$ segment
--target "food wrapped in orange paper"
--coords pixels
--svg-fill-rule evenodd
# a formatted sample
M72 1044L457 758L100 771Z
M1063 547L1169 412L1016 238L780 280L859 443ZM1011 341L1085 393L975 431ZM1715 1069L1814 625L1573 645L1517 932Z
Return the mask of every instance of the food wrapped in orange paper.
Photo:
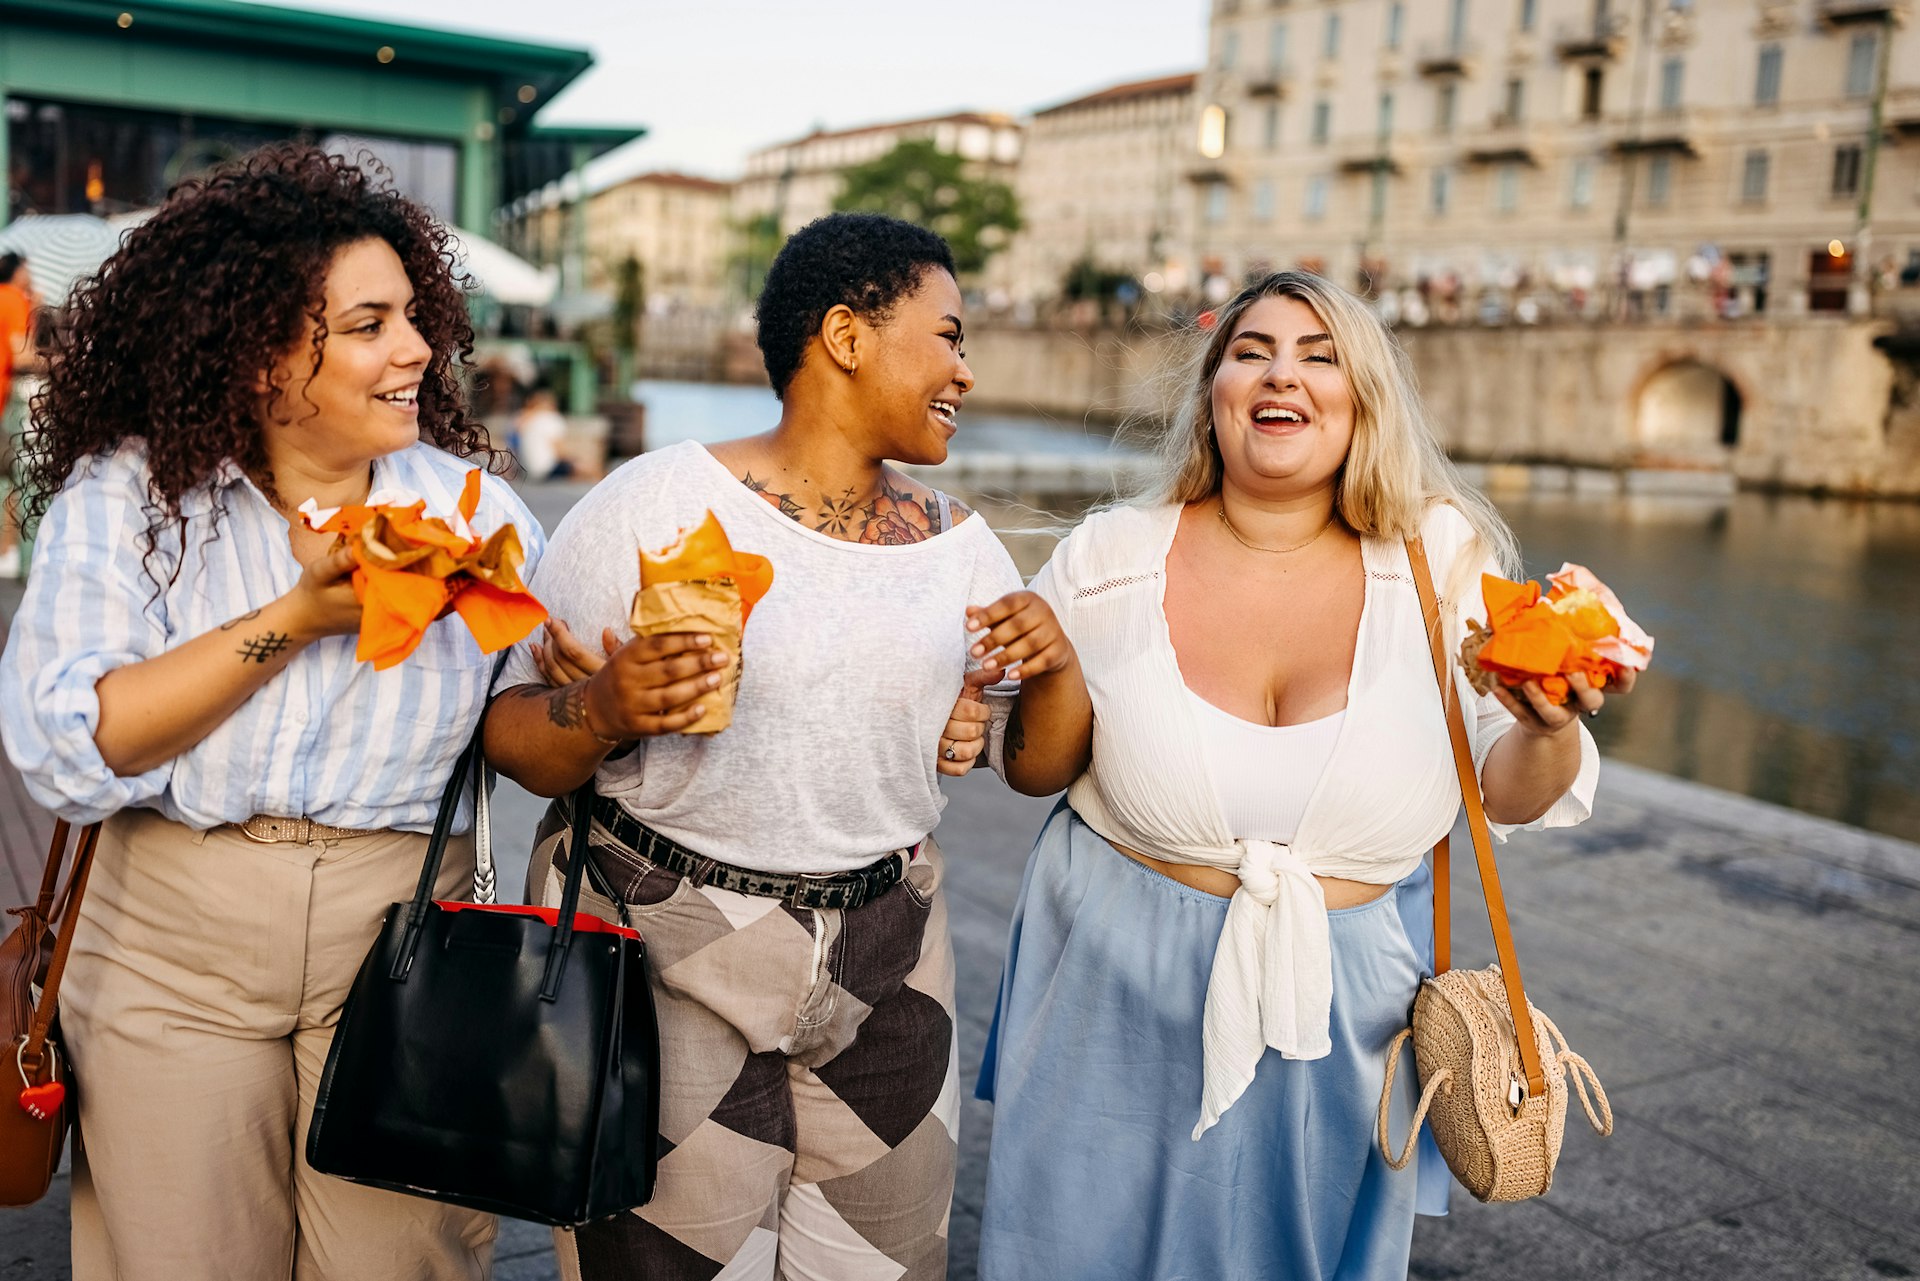
M766 557L734 551L719 520L708 510L702 523L671 547L657 553L640 552L640 589L634 600L630 622L636 636L672 632L693 632L711 634L715 646L734 656L721 685L702 699L706 714L683 732L697 734L714 733L729 726L741 670L741 636L752 608L772 586L773 569Z
M311 499L299 509L308 526L318 532L335 534L352 549L356 564L352 582L363 607L356 657L382 671L402 661L418 647L428 626L451 610L459 613L484 653L492 653L525 637L547 619L547 611L528 591L520 575L526 557L516 528L507 523L482 540L469 527L481 499L481 471L469 471L457 512L442 516L425 514L425 501L410 494L382 491L371 494L366 504L321 511Z
M1579 672L1596 688L1602 688L1626 669L1643 670L1649 664L1654 639L1632 621L1611 590L1583 566L1563 564L1561 570L1548 576L1551 587L1544 595L1536 582L1516 583L1486 574L1482 579L1487 622L1470 622L1460 658L1476 690L1485 695L1499 685L1515 687L1535 679L1551 703L1564 704L1571 690L1566 677Z

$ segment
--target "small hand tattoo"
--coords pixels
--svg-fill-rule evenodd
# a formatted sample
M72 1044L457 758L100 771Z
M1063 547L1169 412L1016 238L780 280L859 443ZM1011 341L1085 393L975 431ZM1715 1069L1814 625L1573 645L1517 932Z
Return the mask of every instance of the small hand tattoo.
M550 722L556 726L566 729L577 729L587 726L585 702L586 692L585 682L578 682L553 691L547 695L548 702L547 709Z
M241 650L237 651L244 662L249 661L264 664L290 646L291 640L290 635L271 632L267 632L259 636L243 640Z
M259 608L251 611L228 622L221 625L219 629L223 631L231 630L242 623L256 619L262 614L264 608Z

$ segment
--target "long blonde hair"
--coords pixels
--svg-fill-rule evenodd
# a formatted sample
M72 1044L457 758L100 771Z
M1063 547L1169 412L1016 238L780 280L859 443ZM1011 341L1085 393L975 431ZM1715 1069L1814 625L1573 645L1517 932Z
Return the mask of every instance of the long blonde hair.
M1468 574L1490 554L1510 578L1520 571L1518 548L1509 526L1489 501L1465 482L1443 449L1419 395L1411 360L1376 314L1355 296L1315 273L1281 270L1254 282L1217 311L1211 328L1190 339L1190 350L1178 357L1171 421L1155 443L1158 464L1147 475L1134 500L1151 505L1200 502L1219 493L1224 470L1212 419L1212 385L1230 340L1247 310L1265 298L1294 298L1310 307L1329 333L1355 405L1353 438L1335 488L1335 512L1358 535L1395 541L1418 536L1426 513L1436 503L1452 504L1474 528L1479 546L1468 545L1455 559L1455 570ZM1450 574L1444 594L1459 600L1459 573Z

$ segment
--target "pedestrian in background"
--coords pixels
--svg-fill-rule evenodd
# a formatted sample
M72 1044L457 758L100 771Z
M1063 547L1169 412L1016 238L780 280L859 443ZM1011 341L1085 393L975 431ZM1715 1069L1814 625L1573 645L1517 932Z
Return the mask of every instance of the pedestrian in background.
M16 472L20 443L27 419L26 394L15 395L22 373L37 371L39 361L34 350L32 326L35 299L30 270L25 257L17 253L0 254L0 492L0 578L17 578L25 572L20 534L21 496Z
M105 819L61 994L61 1025L79 1091L72 1173L73 1273L81 1281L484 1278L490 1273L494 1217L315 1174L303 1158L310 1111L343 1001L390 904L412 895L439 800L484 708L492 666L464 628L436 626L409 660L383 673L354 659L359 613L348 552L303 526L296 508L363 503L375 489L413 491L435 511L452 511L482 443L467 415L453 359L471 343L464 297L449 273L447 235L429 214L351 164L306 145L272 145L177 189L78 293L54 343L27 469L40 515L39 561L0 663L0 734L35 800L75 823ZM484 532L511 520L537 562L541 529L505 482L487 477L475 526ZM438 893L460 898L472 883L471 840L451 848Z
M1370 1281L1406 1276L1415 1213L1444 1213L1449 1174L1427 1139L1416 1167L1394 1172L1372 1142L1390 1041L1407 1024L1420 979L1431 970L1432 884L1422 856L1453 825L1462 803L1428 638L1404 540L1422 539L1441 589L1447 651L1457 654L1483 571L1510 575L1519 562L1506 524L1448 463L1418 399L1407 359L1370 308L1318 276L1282 271L1245 288L1195 337L1182 408L1165 439L1157 485L1143 501L1094 513L1058 547L1033 586L1058 614L1085 678L1077 699L1014 700L996 761L1013 787L1032 796L1070 789L1041 832L1022 889L978 1093L996 1102L979 1271L995 1281L1191 1276ZM1556 708L1534 684L1482 698L1451 668L1494 830L1578 823L1590 813L1598 756L1577 714L1605 701L1576 676L1577 702ZM1411 1115L1416 1078L1409 1048L1396 1083L1399 1125Z

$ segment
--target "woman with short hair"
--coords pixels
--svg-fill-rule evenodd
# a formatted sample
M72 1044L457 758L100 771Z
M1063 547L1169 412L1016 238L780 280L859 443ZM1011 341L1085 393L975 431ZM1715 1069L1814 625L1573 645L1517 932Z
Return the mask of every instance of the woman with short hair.
M409 659L384 673L354 659L360 616L349 553L302 523L298 507L361 504L376 490L406 490L451 513L486 442L466 413L455 362L472 344L463 295L450 274L447 235L428 213L350 163L305 145L269 146L175 190L75 296L53 346L28 466L41 527L35 570L0 664L0 723L8 753L35 799L75 823L104 820L61 991L62 1036L80 1089L72 1184L73 1270L78 1279L485 1278L491 1269L494 1217L319 1175L303 1159L312 1105L343 1002L389 906L412 895L442 792L483 711L493 665L459 623L436 624ZM485 477L475 529L514 523L537 561L540 527L503 480ZM473 848L459 837L444 865L441 897L469 894Z
M564 1266L589 1279L944 1277L958 1118L952 968L940 856L929 836L944 804L937 777L964 768L948 719L970 665L966 611L1002 602L1042 636L1053 623L983 519L886 463L941 463L974 379L964 357L963 306L948 245L933 233L878 214L832 214L795 233L774 261L758 304L759 341L781 416L771 431L713 446L683 442L631 460L590 491L560 524L533 588L556 617L589 639L614 632L615 651L586 678L548 687L551 652L517 649L486 722L488 758L531 791L558 798L592 779L591 815L556 802L539 831L528 890L533 901L557 902L573 824L591 822L591 866L582 906L611 920L626 914L646 938L661 1041L660 1163L654 1200L632 1213L556 1235ZM734 654L697 632L628 638L642 552L665 548L713 511L736 549L768 558L774 575ZM685 735L717 687L738 675L731 725L715 734ZM1028 670L1035 701L1060 684L1043 659ZM579 656L556 626L556 649Z
M1518 561L1508 528L1447 462L1417 396L1408 361L1374 313L1319 276L1281 271L1248 286L1195 334L1182 407L1166 436L1158 483L1142 501L1091 514L1035 578L1077 654L1085 702L1056 697L1052 716L1019 697L998 763L1014 788L1035 796L1070 789L1041 832L1016 911L995 1025L978 1092L997 1103L979 1266L994 1281L1193 1276L1369 1281L1406 1275L1414 1214L1444 1212L1448 1173L1429 1145L1417 1168L1394 1172L1371 1142L1390 1040L1407 1023L1419 980L1431 969L1431 881L1422 856L1453 824L1461 805L1447 726L1405 540L1421 539L1441 590L1447 651L1457 654L1484 572L1511 573ZM1451 671L1495 831L1578 823L1589 814L1598 758L1577 713L1597 713L1605 699L1575 676L1577 703L1557 708L1533 685L1480 698L1457 668ZM1398 1077L1396 1107L1405 1127L1417 1078L1409 1062Z

